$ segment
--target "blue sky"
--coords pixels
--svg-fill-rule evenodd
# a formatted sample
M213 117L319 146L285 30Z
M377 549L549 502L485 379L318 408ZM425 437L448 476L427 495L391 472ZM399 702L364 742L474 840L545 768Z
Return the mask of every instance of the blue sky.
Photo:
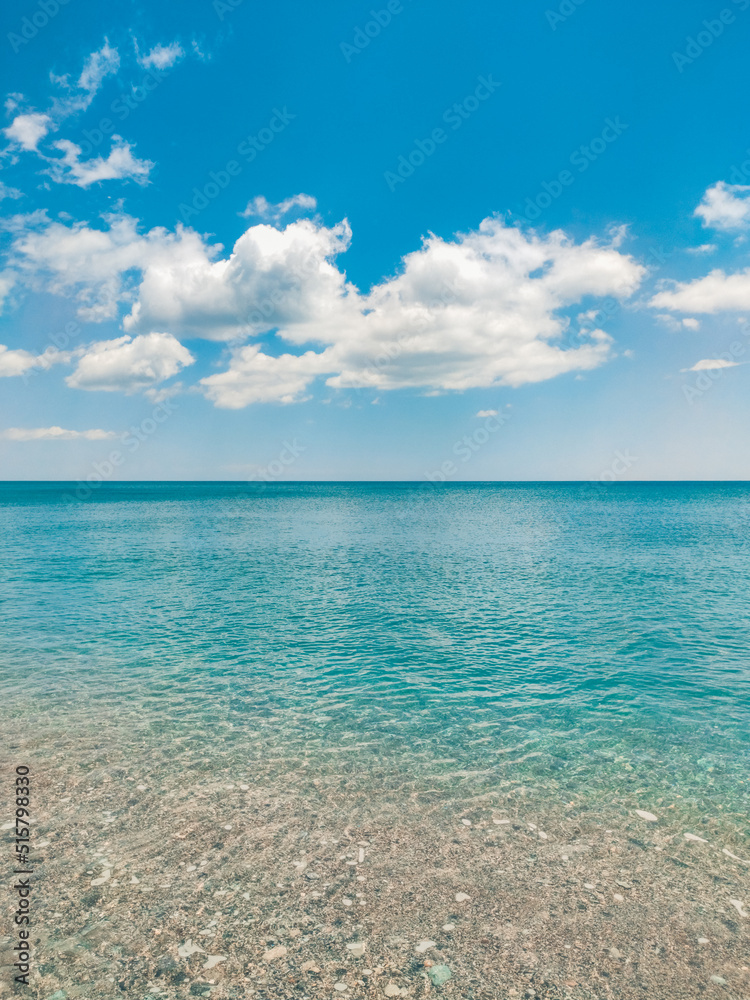
M590 0L512 4L418 2L259 5L247 0L119 5L112 11L84 0L45 0L4 10L1 36L5 117L0 134L0 297L0 476L9 479L202 479L744 479L750 475L748 368L750 356L750 139L745 83L750 2L627 4Z

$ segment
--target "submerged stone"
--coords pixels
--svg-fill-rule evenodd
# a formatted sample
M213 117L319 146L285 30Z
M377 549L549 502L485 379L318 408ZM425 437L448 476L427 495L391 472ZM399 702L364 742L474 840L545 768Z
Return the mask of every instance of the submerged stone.
M434 986L440 986L447 982L452 976L451 970L445 965L435 965L430 968L427 973L430 980Z

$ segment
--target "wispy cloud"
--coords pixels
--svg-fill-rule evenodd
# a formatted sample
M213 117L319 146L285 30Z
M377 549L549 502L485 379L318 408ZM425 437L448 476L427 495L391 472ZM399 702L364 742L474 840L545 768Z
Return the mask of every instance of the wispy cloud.
M142 185L148 182L150 172L155 165L152 161L140 160L132 154L132 146L118 135L112 135L112 149L106 158L101 156L85 160L80 160L82 148L69 140L60 140L54 143L55 147L63 152L62 158L56 161L49 159L51 166L48 173L57 183L66 183L85 188L97 182L115 179L122 180L131 179Z
M263 196L258 196L251 200L241 215L246 218L257 218L269 221L276 222L291 213L303 214L316 210L317 202L314 197L306 194L300 193L278 203L271 203Z
M118 437L117 432L94 429L80 431L65 429L58 426L43 428L10 428L0 431L0 437L5 440L19 442L42 441L52 441L87 440L95 441L111 439Z
M145 54L140 54L137 43L135 45L138 63L145 68L162 70L170 68L180 59L184 57L185 53L181 45L176 41L166 45L162 44L158 44Z
M7 186L0 180L0 201L6 198L15 199L22 197L22 192L15 188Z
M742 363L723 359L702 359L697 362L691 367L686 369L682 369L683 372L694 372L729 368L737 366Z

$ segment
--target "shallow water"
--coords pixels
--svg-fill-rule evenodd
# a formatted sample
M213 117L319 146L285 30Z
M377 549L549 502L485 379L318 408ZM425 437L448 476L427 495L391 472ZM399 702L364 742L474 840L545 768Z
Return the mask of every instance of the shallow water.
M174 767L194 758L277 759L280 768L304 760L388 784L438 782L455 788L529 784L557 795L624 796L644 801L668 794L703 812L709 805L746 817L750 727L750 561L750 486L743 484L468 484L121 484L100 486L79 502L73 484L18 484L0 486L0 589L5 626L0 644L1 696L16 718L14 733L44 739L94 731L117 743L170 744Z

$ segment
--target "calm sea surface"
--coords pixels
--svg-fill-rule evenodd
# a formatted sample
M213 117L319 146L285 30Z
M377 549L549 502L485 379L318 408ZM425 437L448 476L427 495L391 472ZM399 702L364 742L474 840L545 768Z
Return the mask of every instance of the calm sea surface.
M141 746L188 739L207 756L241 754L247 745L279 759L342 760L362 774L408 774L411 780L525 782L557 792L604 795L630 787L735 810L746 799L750 736L750 484L478 484L431 487L415 484L125 484L101 486L79 502L72 484L0 484L0 694L15 734L136 733Z

